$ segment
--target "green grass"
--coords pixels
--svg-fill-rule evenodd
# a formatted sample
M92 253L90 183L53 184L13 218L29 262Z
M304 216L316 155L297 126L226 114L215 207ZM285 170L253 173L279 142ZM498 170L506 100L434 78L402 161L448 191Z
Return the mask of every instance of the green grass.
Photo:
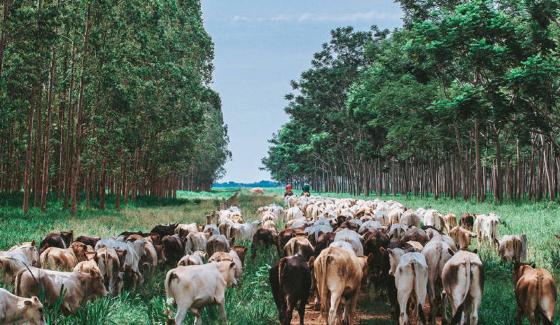
M149 230L154 224L174 222L205 222L204 216L239 189L221 189L203 193L179 192L176 199L158 199L143 197L119 211L111 209L105 211L80 209L77 216L71 216L62 206L61 201L51 200L47 212L43 213L33 208L28 215L23 215L19 208L20 198L16 195L0 196L0 249L5 249L18 243L34 239L38 241L49 231L68 229L73 229L76 235L96 235L104 237L113 236L124 230ZM560 274L560 242L554 238L554 233L560 233L560 206L556 203L536 203L495 205L491 203L477 204L471 201L395 196L384 196L383 199L396 199L411 208L431 207L443 212L452 212L458 215L464 212L480 213L493 211L501 216L503 223L499 230L501 235L526 233L529 241L529 258L539 266L553 271L558 278ZM62 316L53 308L48 309L50 324L163 324L167 318L163 284L165 270L158 270L153 277L146 277L145 283L135 292L128 292L118 297L100 299L87 303L73 316ZM230 324L276 324L277 314L268 283L268 270L277 258L275 250L266 251L260 250L257 258L253 262L248 255L240 287L228 289L226 296L226 310ZM480 324L514 324L515 302L511 277L511 266L500 261L495 252L486 247L479 251L485 265L486 280L483 301L480 313ZM274 202L280 203L283 189L265 189L265 195L251 195L248 189L242 189L238 199L245 219L249 221L256 219L255 212L258 207ZM372 302L360 301L360 309L376 314L387 314L389 305L380 300ZM203 324L221 324L216 307L203 310ZM382 315L366 321L362 324L392 324ZM113 207L114 198L109 196L107 202L109 207ZM190 314L185 323L192 323L194 318ZM330 196L349 196L340 194L322 194Z

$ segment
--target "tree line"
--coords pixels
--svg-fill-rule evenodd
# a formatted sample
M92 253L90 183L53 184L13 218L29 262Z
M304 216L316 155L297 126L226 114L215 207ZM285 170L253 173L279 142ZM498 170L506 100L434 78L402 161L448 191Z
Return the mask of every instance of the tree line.
M560 4L553 0L525 1L501 0L437 0L432 1L400 0L404 15L404 27L391 31L373 27L368 31L355 31L349 27L332 30L332 37L312 59L312 67L292 83L293 92L287 95L289 120L270 140L271 146L263 163L276 180L298 184L308 182L316 190L370 194L408 194L471 198L480 202L490 198L498 202L505 200L557 200L560 188L560 107L558 101L560 89Z
M75 213L82 199L88 209L94 202L101 209L105 209L107 193L116 195L116 208L141 194L174 198L177 189L206 189L223 171L222 166L229 156L227 130L223 120L219 95L209 87L212 77L213 44L203 25L199 0L91 0L75 1L53 0L0 0L0 192L23 192L23 211L35 206L45 210L48 196L55 196Z

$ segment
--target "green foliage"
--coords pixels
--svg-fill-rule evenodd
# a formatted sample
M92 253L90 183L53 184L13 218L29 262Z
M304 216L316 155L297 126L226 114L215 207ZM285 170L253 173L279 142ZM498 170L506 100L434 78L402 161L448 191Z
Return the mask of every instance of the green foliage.
M312 68L302 73L299 81L292 83L297 93L287 95L289 120L270 141L272 145L263 163L276 180L297 183L309 182L317 188L353 192L431 193L437 197L441 195L475 197L482 202L489 191L495 201L515 200L548 198L555 201L560 190L556 162L559 157L560 112L557 98L560 85L559 36L558 21L560 12L557 1L517 1L501 0L443 1L436 0L422 1L400 0L405 16L405 27L390 33L373 28L366 37L350 28L339 28L333 31L331 42L313 57Z

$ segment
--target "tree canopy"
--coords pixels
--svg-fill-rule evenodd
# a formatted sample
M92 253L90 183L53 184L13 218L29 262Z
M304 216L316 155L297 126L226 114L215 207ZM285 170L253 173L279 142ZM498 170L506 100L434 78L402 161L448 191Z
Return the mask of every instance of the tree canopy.
M196 0L129 0L125 1L89 0L80 1L2 0L0 5L0 191L24 191L23 207L26 211L30 205L45 207L46 196L53 191L75 210L81 193L85 193L88 207L92 197L98 198L100 208L105 208L105 190L117 195L117 201L141 194L172 196L177 188L207 189L215 178L220 175L224 163L229 156L227 131L222 118L220 97L209 86L212 79L213 42L202 25L200 2Z
M269 154L262 162L277 180L299 183L310 182L317 189L358 193L406 193L472 197L482 202L489 194L495 201L523 199L557 198L560 177L559 118L560 63L559 59L560 7L555 0L534 1L486 0L456 1L401 1L401 5L405 14L404 27L390 32L373 27L370 32L358 32L346 27L333 31L330 43L314 56L311 69L302 73L300 80L292 83L297 94L289 94L286 111L291 118L272 139Z

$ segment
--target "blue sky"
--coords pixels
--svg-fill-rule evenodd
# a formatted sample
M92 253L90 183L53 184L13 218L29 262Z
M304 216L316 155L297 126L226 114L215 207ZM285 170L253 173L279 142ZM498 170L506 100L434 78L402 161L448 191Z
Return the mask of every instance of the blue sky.
M225 121L228 125L232 158L225 166L227 172L222 181L247 182L270 179L269 172L258 170L269 146L267 140L288 120L284 110L286 103L283 96L290 91L290 80L297 79L302 71L310 67L311 56L320 49L321 44L329 40L330 30L339 26L352 26L359 30L367 30L372 24L391 29L401 26L402 13L398 5L390 0L202 0L204 23L215 44L215 67L213 88L221 94Z

